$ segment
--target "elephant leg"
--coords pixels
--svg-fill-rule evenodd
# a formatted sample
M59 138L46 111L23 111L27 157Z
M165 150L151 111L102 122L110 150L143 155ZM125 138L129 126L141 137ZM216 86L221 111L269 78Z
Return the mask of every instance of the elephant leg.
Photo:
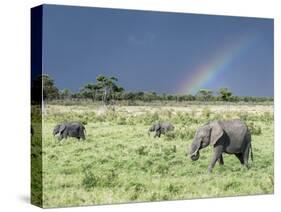
M154 138L158 137L157 136L157 130L154 135Z
M83 129L80 129L79 134L79 138L82 138L80 139L85 140L85 136L84 131Z
M211 173L213 168L214 168L215 164L217 161L218 160L222 157L222 148L223 150L222 146L218 146L214 148L213 156L212 157L211 162L208 167L208 173Z
M68 134L65 130L61 135L63 139L67 139L68 135Z
M221 156L219 156L214 153L212 157L211 162L208 167L208 173L211 173L213 168L214 168L215 164L220 157Z
M58 138L59 142L60 141L63 139L63 135L60 134Z
M154 136L155 137L160 137L161 135L161 131L158 130L158 132L157 130Z
M242 165L244 165L244 161L243 154L241 153L236 153L235 155L239 160Z
M220 165L224 165L224 162L222 154L219 159L219 163Z
M248 168L249 168L249 164L248 161L249 159L250 145L247 145L247 146L243 154L244 165Z

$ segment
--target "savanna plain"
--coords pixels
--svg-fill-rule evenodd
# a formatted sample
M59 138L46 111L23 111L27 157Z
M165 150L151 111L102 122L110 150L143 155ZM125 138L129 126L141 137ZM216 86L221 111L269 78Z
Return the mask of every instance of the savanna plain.
M43 134L42 153L43 207L59 207L83 205L168 200L245 195L272 194L274 190L274 125L273 104L243 104L235 103L226 105L207 104L166 106L149 105L143 106L106 106L90 104L80 105L62 105L48 104L45 109L42 127ZM241 166L237 158L233 155L224 154L224 166L216 165L212 173L207 174L207 168L211 158L212 150L210 146L202 150L198 161L193 161L185 155L198 127L211 120L225 120L237 118L245 120L252 133L252 144L254 160L250 162L250 169ZM86 128L86 140L79 141L73 137L59 141L52 134L53 126L66 121L78 121L84 124ZM149 136L148 128L157 121L169 121L175 126L174 130L155 139L152 132Z

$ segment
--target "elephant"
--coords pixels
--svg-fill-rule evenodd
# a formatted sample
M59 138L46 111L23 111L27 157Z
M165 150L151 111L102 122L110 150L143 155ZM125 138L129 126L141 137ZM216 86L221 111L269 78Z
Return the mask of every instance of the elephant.
M67 139L67 137L74 137L78 139L79 141L81 137L84 141L85 139L85 130L86 132L84 125L80 123L76 122L68 122L70 123L65 123L59 124L54 127L53 134L54 136L58 134L59 134L58 140L60 141L61 140L64 138Z
M149 128L148 133L156 131L155 132L154 139L155 137L159 137L162 135L160 134L165 134L166 132L174 130L174 126L171 123L167 122L159 122L154 124Z
M251 152L251 158L253 162L253 156L251 142L251 134L245 122L238 119L233 120L215 121L209 122L198 128L195 134L195 137L189 149L189 153L190 159L194 161L198 160L200 155L199 150L211 145L213 146L213 154L210 163L208 167L208 172L211 173L214 167L216 162L219 161L220 166L224 164L222 153L233 154L237 157L241 164L249 169L249 162L248 164L250 150Z

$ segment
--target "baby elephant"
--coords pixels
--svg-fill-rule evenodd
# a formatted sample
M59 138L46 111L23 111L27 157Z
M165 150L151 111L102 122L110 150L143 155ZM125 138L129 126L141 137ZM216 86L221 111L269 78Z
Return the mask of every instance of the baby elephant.
M64 138L67 139L67 137L74 137L78 139L79 141L81 137L84 141L85 139L85 127L80 123L76 122L72 122L70 123L65 123L59 124L54 128L53 133L54 136L58 134L59 134L58 140L60 141L61 140Z
M154 139L156 137L160 137L162 133L163 134L164 134L169 131L174 130L174 126L171 123L167 122L160 122L153 124L149 129L148 134L149 132L153 132L155 131Z
M222 153L233 154L237 157L241 164L246 166L247 168L249 167L248 163L249 157L250 152L253 161L251 142L251 135L246 123L240 120L236 119L235 120L215 121L210 122L198 128L196 132L194 140L190 147L189 156L193 161L198 160L200 155L199 151L209 145L213 147L213 154L208 168L208 172L211 172L217 161L218 161L220 165L224 165Z

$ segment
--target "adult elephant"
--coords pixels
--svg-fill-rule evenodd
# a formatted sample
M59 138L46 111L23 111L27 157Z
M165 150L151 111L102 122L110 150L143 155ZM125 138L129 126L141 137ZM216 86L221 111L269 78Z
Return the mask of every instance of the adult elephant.
M63 138L67 139L67 137L74 137L80 140L80 138L84 140L85 140L85 127L81 123L75 122L71 122L69 123L65 123L59 124L54 127L53 134L54 136L58 134L59 134L58 140L62 140Z
M164 134L169 131L174 130L174 126L171 123L167 122L160 122L153 124L149 129L148 133L151 132L155 132L154 138L156 137L160 137L162 133L163 134Z
M213 145L213 153L211 161L208 168L208 172L210 173L218 160L220 165L224 165L222 153L234 154L239 160L241 164L249 168L248 162L250 150L252 161L253 157L251 143L251 135L246 123L240 120L236 119L235 120L215 121L209 122L202 126L197 129L193 143L191 144L189 154L192 160L194 161L198 160L200 155L199 150L208 146L209 145Z

